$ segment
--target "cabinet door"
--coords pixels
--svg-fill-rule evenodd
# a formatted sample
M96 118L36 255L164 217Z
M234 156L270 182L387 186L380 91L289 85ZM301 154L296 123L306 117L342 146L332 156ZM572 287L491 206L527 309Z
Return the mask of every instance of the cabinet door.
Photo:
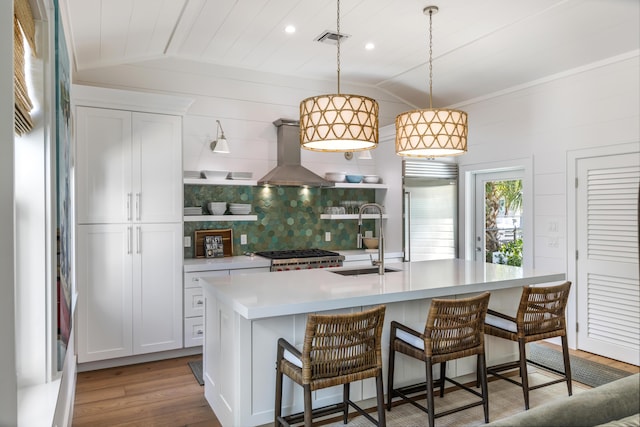
M143 113L133 113L133 129L132 138L134 181L133 186L134 210L134 220L144 222L180 222L182 219L183 203L181 127L181 118L177 116Z
M78 314L75 326L79 363L132 355L132 301L131 297L132 275L132 227L121 224L109 225L80 225L77 229L77 261L76 270L78 298L77 309Z
M182 245L182 225L178 224L134 224L134 265L133 306L134 354L138 354L182 348Z
M131 113L124 111L85 107L78 107L76 124L76 179L77 195L76 200L78 224L124 222L131 221L133 197L131 190L132 179L131 162Z

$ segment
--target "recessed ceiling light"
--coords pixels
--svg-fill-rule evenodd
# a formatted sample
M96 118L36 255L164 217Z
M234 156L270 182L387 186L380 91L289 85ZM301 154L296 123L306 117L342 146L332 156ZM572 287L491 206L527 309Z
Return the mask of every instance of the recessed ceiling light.
M291 33L295 33L296 29L295 26L291 25L287 25L285 28L285 32L291 34Z
M371 50L375 49L375 44L371 42L367 43L366 42L365 49L367 50Z

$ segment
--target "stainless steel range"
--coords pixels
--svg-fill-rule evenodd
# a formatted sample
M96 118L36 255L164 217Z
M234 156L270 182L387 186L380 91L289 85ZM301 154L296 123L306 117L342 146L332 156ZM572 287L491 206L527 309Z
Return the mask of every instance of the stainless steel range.
M279 271L298 270L319 268L338 267L343 266L344 257L338 253L330 251L318 249L302 249L298 250L266 251L254 253L257 255L270 259L271 261L270 272Z

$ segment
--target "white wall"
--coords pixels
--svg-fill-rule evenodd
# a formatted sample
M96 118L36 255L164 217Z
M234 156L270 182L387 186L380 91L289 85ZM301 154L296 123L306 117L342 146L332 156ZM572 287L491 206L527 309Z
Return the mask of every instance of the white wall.
M227 69L223 67L196 65L187 61L157 60L134 66L117 66L99 70L79 71L74 76L74 83L140 91L150 91L191 97L195 99L183 121L183 165L185 170L209 170L252 171L256 180L276 166L276 129L272 122L279 118L298 119L300 101L309 96L336 92L336 81L317 81ZM301 150L301 160L303 165L318 174L334 171L382 175L385 183L398 192L387 192L392 197L384 202L389 214L400 221L388 221L387 226L393 230L387 233L386 252L402 251L400 158L395 155L393 135L381 127L379 147L372 152L373 160L360 160L356 154L349 162L342 153L321 153ZM381 124L393 123L397 114L410 108L383 92L369 87L358 87L345 82L343 77L341 88L343 93L357 93L375 98L379 103ZM216 120L220 120L231 150L231 154L212 154L208 145L216 136Z
M568 271L568 254L567 229L576 220L567 216L568 204L574 204L567 197L567 184L573 177L567 175L568 154L579 150L616 145L640 141L640 57L635 53L581 70L497 97L463 106L469 115L469 151L458 159L462 170L484 169L503 163L516 165L522 163L530 165L533 184L533 217L530 223L533 227L533 266L537 269L567 272L568 279L575 273ZM569 301L568 324L575 324L575 289ZM571 346L575 346L574 328L569 328ZM470 242L463 237L461 248ZM467 183L463 183L460 190L465 191Z
M14 243L13 174L14 170L13 163L13 119L14 115L13 88L13 61L5 59L13 57L13 2L3 2L0 8L0 58L6 58L0 62L0 198L2 202L0 206L0 290L2 294L0 301L0 368L0 426L17 426L17 394L16 363L14 343L15 339L14 296Z
M505 95L464 106L469 115L469 149L467 154L459 157L460 167L474 168L522 158L531 159L533 167L534 239L534 264L536 268L566 269L566 224L573 219L567 217L566 183L567 155L569 151L640 141L640 59L636 51L635 56L622 58ZM560 227L556 233L549 225L557 222Z
M493 164L521 159L532 165L534 214L532 235L534 242L534 266L565 271L566 267L566 185L566 152L572 150L639 140L638 53L634 53L533 83L509 93L457 106L469 113L469 152L456 159L462 168L487 167ZM275 129L270 122L278 118L297 118L299 101L307 96L335 91L335 82L323 82L231 70L211 65L202 69L186 61L156 60L133 66L117 66L100 70L78 71L73 83L192 96L196 99L184 120L184 170L215 169L219 170L252 171L258 177L270 170L276 163ZM341 153L318 153L302 150L302 163L317 173L337 170L381 174L392 189L385 202L389 211L401 212L400 160L393 152L393 139L388 134L396 115L409 108L386 94L373 89L347 86L344 92L360 93L376 98L380 105L381 144L373 153L374 161L345 160ZM213 155L208 148L210 140L215 138L215 119L220 119L232 151L231 155ZM387 250L401 250L401 232L401 222L389 221L387 236ZM557 232L549 226L558 223ZM459 232L463 235L465 228L463 223ZM460 205L461 217L465 206Z

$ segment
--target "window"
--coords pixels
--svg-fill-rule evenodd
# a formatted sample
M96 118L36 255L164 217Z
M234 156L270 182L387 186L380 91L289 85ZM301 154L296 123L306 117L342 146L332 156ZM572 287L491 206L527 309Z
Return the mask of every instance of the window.
M26 40L30 48L32 53L35 53L35 25L31 9L28 0L14 0L14 85L15 113L14 125L15 131L18 135L22 135L30 131L33 127L33 123L30 115L33 106L28 93L25 72L25 48L24 41Z

